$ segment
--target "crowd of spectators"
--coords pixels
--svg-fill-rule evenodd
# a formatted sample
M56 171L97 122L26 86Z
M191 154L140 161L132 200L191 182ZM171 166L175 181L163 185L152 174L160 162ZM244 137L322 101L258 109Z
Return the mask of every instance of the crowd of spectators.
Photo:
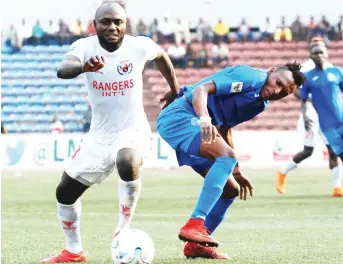
M161 20L155 19L149 24L140 19L134 26L129 19L127 25L127 34L150 37L157 42L161 44L169 43L166 48L169 55L173 61L176 67L187 67L191 66L199 68L203 65L222 63L223 66L229 59L229 50L225 43L238 42L265 41L304 41L309 39L314 36L319 36L324 39L334 41L343 39L343 14L336 23L330 24L324 15L318 20L311 16L307 24L298 16L290 24L285 17L281 17L279 23L273 23L269 17L266 17L263 25L257 26L250 25L248 20L243 17L239 26L232 26L219 19L216 24L212 26L201 17L195 25L190 25L187 21L180 19L173 21L166 14ZM57 23L50 21L44 26L38 19L33 26L23 19L18 27L11 25L9 29L2 33L6 45L11 47L13 52L18 52L23 45L68 45L79 38L95 34L95 29L92 20L85 23L79 20L70 25L61 20ZM210 42L214 43L209 53L204 50L203 44ZM199 43L199 45L189 45L192 43Z

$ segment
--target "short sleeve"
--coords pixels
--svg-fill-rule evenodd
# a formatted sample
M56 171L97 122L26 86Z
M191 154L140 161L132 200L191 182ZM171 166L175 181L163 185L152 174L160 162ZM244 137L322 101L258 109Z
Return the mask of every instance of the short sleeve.
M66 56L70 56L68 55L74 56L80 59L81 63L83 64L85 61L85 52L86 48L85 39L80 39L71 44L68 51L65 55Z
M300 88L300 96L302 100L307 100L309 97L310 91L308 82L305 82Z
M340 77L340 81L339 85L340 87L340 89L343 93L343 72L342 68L338 67L337 66L339 73Z
M146 53L146 57L145 55L146 60L153 60L161 53L162 49L159 45L154 42L151 38L147 37L139 36L141 37L136 37L140 39L140 40L142 47Z
M267 73L262 72L259 70L254 69L250 67L239 66L237 67L229 67L223 70L216 74L212 80L216 87L216 95L227 95L237 93L245 92L248 88L253 86L261 81L264 82L267 77Z

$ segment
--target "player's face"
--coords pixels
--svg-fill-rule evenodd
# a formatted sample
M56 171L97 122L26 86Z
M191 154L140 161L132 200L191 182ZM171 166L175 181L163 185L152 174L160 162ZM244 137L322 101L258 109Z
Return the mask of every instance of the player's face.
M126 17L123 15L115 11L110 9L105 11L101 14L95 19L95 27L98 37L102 40L109 44L116 44L122 40L124 36L126 28Z
M294 92L296 85L294 81L293 75L291 71L285 70L276 71L273 69L269 75L268 78L267 82L263 88L261 92L261 99L264 100L277 100L281 99Z
M317 45L311 48L311 58L317 66L322 67L327 59L328 57L328 53L326 47L323 45Z

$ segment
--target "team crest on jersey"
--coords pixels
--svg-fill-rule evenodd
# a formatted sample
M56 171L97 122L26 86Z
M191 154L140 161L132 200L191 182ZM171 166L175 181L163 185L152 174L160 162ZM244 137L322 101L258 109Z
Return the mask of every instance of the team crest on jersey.
M336 82L336 76L332 73L328 73L327 76L328 81L332 82Z
M131 72L133 68L133 66L131 62L127 61L123 61L117 66L117 70L120 75L123 75L131 73Z
M234 93L241 92L243 87L243 82L233 82L231 86L231 93Z

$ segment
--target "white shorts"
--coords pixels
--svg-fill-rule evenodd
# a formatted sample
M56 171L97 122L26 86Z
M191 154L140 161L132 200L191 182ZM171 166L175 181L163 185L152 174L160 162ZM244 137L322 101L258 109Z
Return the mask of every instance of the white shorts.
M125 148L131 148L139 152L143 158L143 162L147 159L151 149L151 135L150 131L130 130L124 130L114 134L103 136L104 135L87 134L75 151L68 159L65 167L65 171L69 176L86 185L90 186L95 183L100 183L114 171L118 150Z
M303 140L304 146L310 147L314 147L315 145L316 140L317 136L320 136L325 145L329 145L327 140L323 134L320 128L318 118L312 118L308 128L306 131L302 113L300 116L298 122L298 130L303 136Z

